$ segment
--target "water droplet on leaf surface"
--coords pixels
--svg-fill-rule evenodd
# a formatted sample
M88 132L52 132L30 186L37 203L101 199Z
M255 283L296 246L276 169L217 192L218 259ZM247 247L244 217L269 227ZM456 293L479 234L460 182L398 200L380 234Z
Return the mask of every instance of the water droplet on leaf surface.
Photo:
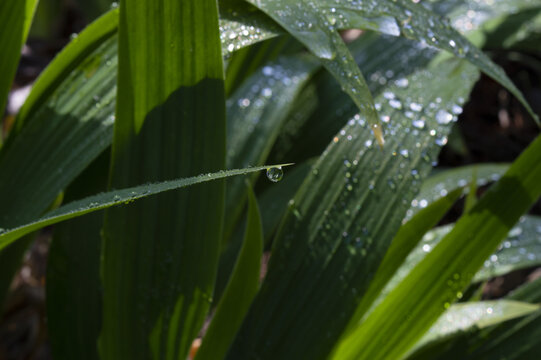
M273 168L268 168L266 174L268 179L273 182L279 182L283 177L283 171L281 167L271 167Z

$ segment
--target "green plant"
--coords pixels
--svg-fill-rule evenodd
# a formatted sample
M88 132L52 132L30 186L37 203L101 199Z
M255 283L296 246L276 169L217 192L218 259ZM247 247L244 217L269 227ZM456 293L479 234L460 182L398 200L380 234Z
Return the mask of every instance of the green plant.
M213 304L217 310L196 359L383 359L452 357L459 350L464 358L479 359L500 352L507 358L528 358L538 350L540 282L528 284L509 299L482 303L464 295L490 276L541 262L534 240L541 221L536 217L520 218L541 195L541 140L539 136L510 166L488 165L456 170L428 176L481 70L504 86L519 99L537 122L537 117L511 80L476 45L492 44L529 49L541 31L541 7L533 1L418 1L250 0L124 0L75 37L39 77L0 151L0 300L4 295L34 230L55 223L47 276L47 313L53 353L56 359L185 359ZM0 93L3 105L17 60L17 50L24 42L36 1L7 0L0 5L1 26L15 26L21 37L0 31L0 44L9 56L3 57ZM470 191L500 177L479 201L470 194L467 209L454 226L431 230L471 183ZM257 171L267 169L277 173L292 161L298 162L279 184L258 184ZM266 277L259 289L258 279L262 248L273 249ZM523 235L519 241L494 253L518 221ZM367 31L347 47L337 30L353 28ZM504 254L518 248L529 249L522 258ZM61 192L66 205L50 210ZM483 263L492 256L500 256L500 262ZM512 344L527 335L520 348ZM464 36L450 25L463 26Z

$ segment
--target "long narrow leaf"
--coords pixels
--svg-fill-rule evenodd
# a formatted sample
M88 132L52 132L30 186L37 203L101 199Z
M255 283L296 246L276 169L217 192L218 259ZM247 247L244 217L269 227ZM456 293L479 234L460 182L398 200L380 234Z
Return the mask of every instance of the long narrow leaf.
M2 50L2 55L0 58L0 88L0 116L3 116L8 93L16 71L22 48L26 40L38 0L3 0L0 4L0 47Z
M280 164L282 165L263 166L243 169L222 171L215 173L209 173L193 177L148 184L122 189L114 190L104 193L102 193L69 203L34 220L26 224L10 229L3 229L0 233L0 250L15 241L24 235L41 228L50 225L96 211L105 209L115 205L126 205L136 200L160 193L214 180L236 175L244 175L255 171L259 171L274 167L286 166L289 164Z
M57 360L65 359L98 360L97 340L101 327L101 284L99 271L101 252L101 241L100 232L103 221L103 214L96 212L55 226L47 261L46 295L47 299L47 323L52 352ZM106 189L110 153L104 153L79 176L67 190L64 199L66 201L97 193Z
M253 299L259 288L259 278L263 245L263 237L261 221L256 198L251 188L248 194L248 212L244 240L234 269L226 289L219 303L209 328L204 338L203 343L196 356L196 360L209 360L220 359L224 357Z
M451 116L451 109L467 96L477 75L476 68L465 63L452 61L431 71L420 71L408 77L409 87L390 86L377 100L382 105L381 114L392 119L384 129L390 136L388 145L381 151L373 141L366 119L357 115L337 134L316 164L290 204L287 214L277 234L267 276L228 354L229 360L258 356L263 359L288 358L325 358L344 329L367 288L403 218L411 200L418 190L422 178L427 175L451 124L442 124L435 119L439 110ZM421 120L426 126L421 130L412 125L413 120ZM339 316L327 311L330 307L342 309ZM407 116L412 108L420 111L412 112L413 119ZM454 85L440 88L443 81ZM441 97L440 103L435 102L435 97Z
M413 270L385 299L356 331L342 342L335 356L342 359L377 359L400 356L409 349L451 303L457 299L486 259L494 250L520 217L541 195L541 137L538 137L514 163L500 180L472 209L459 220L451 232Z
M357 308L355 313L350 320L350 327L355 327L365 313L393 275L422 238L425 233L436 225L461 195L463 191L462 189L457 189L446 196L433 203L418 213L413 218L400 228L393 240L378 270L360 304Z
M217 2L213 0L127 0L120 3L119 28L119 65L116 118L112 152L110 187L120 187L219 170L225 166L225 95ZM222 235L224 200L224 181L214 181L190 189L141 201L129 207L106 210L103 233L103 325L100 345L101 357L105 360L125 358L136 359L160 358L177 359L186 357L192 341L199 331L210 305Z

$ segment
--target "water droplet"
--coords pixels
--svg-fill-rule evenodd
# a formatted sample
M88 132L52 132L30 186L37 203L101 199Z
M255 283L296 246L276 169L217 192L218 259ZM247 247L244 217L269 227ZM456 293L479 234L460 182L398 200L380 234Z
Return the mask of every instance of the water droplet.
M121 197L119 195L115 195L113 198L114 199L112 200L116 202L121 200Z
M409 82L407 78L400 78L402 79L397 79L395 82L396 86L403 88L406 88L409 84Z
M414 120L412 123L415 128L422 129L425 127L425 122L422 120Z
M417 112L421 111L423 107L421 106L423 105L413 102L410 105L410 109Z
M264 66L266 67L263 67L262 71L265 76L270 76L272 75L274 71L272 67L268 66Z
M409 156L409 151L407 149L403 149L398 152L405 158L408 158Z
M273 182L279 182L283 177L283 171L281 167L271 167L273 168L268 168L266 174L268 179Z
M514 227L509 233L508 236L512 238L520 236L522 233L522 228L518 227Z
M431 248L431 246L427 244L425 244L424 246L423 244L422 250L425 252L430 252Z
M444 110L439 110L436 114L436 119L438 123L444 125L448 124L453 120L453 116L451 114Z
M393 108L398 110L402 108L402 104L399 100L393 99L389 101L389 105Z

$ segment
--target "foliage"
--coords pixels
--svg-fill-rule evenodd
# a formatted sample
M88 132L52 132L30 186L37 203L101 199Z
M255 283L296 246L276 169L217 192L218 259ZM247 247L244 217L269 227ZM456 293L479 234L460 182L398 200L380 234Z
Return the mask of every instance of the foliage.
M205 322L211 320L197 359L444 359L460 349L463 358L484 358L501 351L514 359L538 351L540 281L526 285L508 298L485 303L464 295L479 283L517 269L541 264L540 218L524 215L541 195L541 138L537 137L514 163L478 165L432 173L440 152L482 71L509 90L536 122L537 116L505 73L480 47L533 50L541 32L541 6L533 0L347 1L321 0L155 0L123 0L74 37L39 77L0 150L0 302L35 231L55 223L47 274L47 314L54 359L186 359ZM5 0L0 7L0 45L6 54L0 61L0 110L4 106L22 46L28 33L37 1ZM466 209L455 224L434 228L456 201L469 190ZM85 2L89 19L103 10L107 0ZM364 34L346 45L340 30L360 28ZM263 282L259 282L263 250L272 254ZM494 182L478 200L474 190ZM521 336L527 340L516 353L512 348ZM258 181L261 169L272 182Z

